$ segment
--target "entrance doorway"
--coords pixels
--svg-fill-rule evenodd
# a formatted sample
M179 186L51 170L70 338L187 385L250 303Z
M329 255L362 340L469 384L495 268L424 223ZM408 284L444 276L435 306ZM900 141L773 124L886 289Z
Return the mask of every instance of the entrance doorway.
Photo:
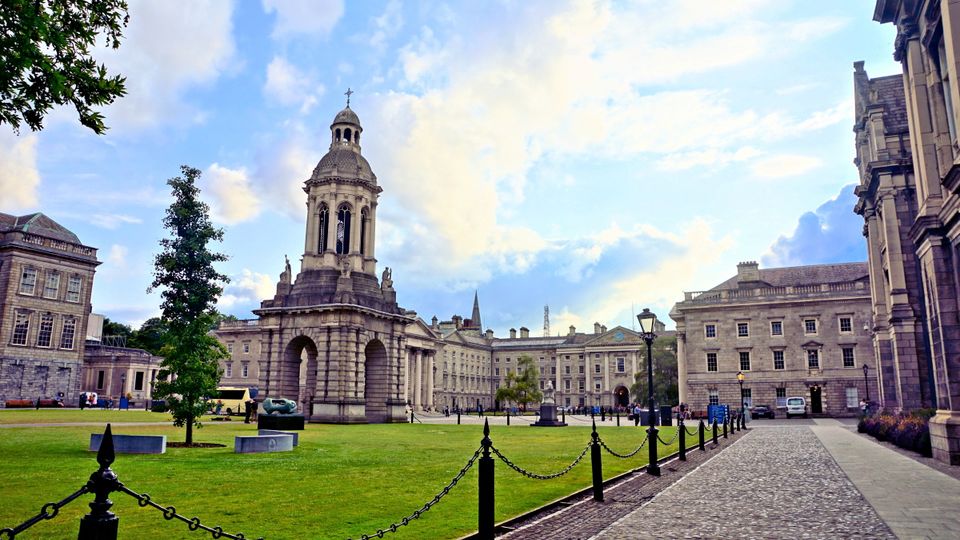
M371 340L365 349L365 378L364 389L365 415L368 423L383 423L388 420L387 401L389 394L389 368L387 354L383 343L378 340Z
M318 355L316 345L310 338L301 335L295 338L287 345L280 368L280 374L279 387L273 397L296 400L298 411L308 415L312 414L312 405L316 389L317 369L317 359Z
M628 406L629 402L629 392L626 387L622 386L618 386L614 392L614 402L616 406L620 407L624 407Z
M810 391L811 413L814 414L820 414L823 412L822 405L822 390L820 386L810 386Z

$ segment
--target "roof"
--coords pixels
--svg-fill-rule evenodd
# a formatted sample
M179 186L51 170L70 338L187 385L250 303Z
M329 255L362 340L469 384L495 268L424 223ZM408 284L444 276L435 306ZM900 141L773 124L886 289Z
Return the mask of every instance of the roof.
M18 231L54 239L75 244L82 245L78 237L72 232L45 215L38 212L17 217L9 214L0 213L0 231Z
M850 282L868 279L869 273L867 262L849 263L814 265L765 269L759 269L760 282L751 282L744 284L751 288L758 286L783 287L830 283ZM711 289L712 291L740 289L740 283L736 274L734 276Z
M870 88L876 92L875 97L871 96L872 104L882 105L884 109L883 122L887 133L905 133L909 131L903 81L903 75L893 75L870 79Z
M333 121L333 124L343 123L352 124L356 126L356 127L360 127L360 122L357 114L348 106L339 112L338 112Z
M318 179L325 177L327 173L336 169L339 174L374 181L376 180L376 176L373 172L367 160L358 152L345 146L335 146L325 155L321 159L313 171L311 178Z

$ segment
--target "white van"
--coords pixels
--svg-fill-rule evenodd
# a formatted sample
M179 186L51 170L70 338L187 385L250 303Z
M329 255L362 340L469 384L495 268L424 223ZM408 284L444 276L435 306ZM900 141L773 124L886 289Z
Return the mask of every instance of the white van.
M786 401L786 417L789 418L796 415L801 415L807 418L806 401L804 397L788 397Z

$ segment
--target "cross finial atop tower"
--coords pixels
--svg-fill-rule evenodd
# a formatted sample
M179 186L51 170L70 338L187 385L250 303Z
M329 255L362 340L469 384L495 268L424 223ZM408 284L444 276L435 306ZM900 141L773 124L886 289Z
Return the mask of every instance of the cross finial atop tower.
M350 98L353 93L354 93L348 86L348 90L344 93L347 97L347 102L346 104L348 108L350 104Z

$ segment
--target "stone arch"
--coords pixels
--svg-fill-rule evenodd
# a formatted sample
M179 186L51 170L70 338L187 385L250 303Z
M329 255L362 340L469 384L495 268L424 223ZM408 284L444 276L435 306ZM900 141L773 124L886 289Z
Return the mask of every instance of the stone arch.
M316 389L318 352L315 342L309 337L305 335L300 335L293 338L286 346L280 368L279 395L270 397L278 397L295 400L299 411L309 415Z
M352 133L350 128L346 128L344 131L344 139L348 142L352 141L351 140L351 135Z
M624 385L620 385L613 391L614 401L614 406L625 407L629 406L629 391Z
M388 421L388 414L387 401L389 397L390 382L389 377L389 363L386 348L380 340L374 339L367 343L364 353L365 360L364 373L365 377L364 386L364 392L366 419L368 423L382 423Z

